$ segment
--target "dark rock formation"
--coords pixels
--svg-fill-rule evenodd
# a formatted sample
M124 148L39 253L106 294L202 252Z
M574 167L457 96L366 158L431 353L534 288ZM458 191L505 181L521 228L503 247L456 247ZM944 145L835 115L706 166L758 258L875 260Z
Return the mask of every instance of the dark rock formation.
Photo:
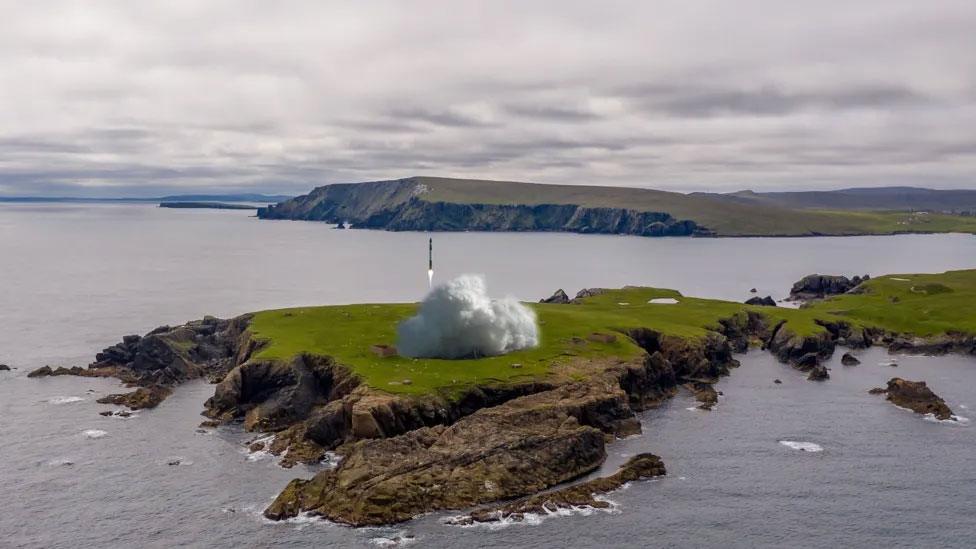
M540 300L540 303L561 304L566 304L570 302L570 300L568 296L563 289L558 289L553 295L547 298Z
M686 389L693 393L697 401L701 403L698 408L704 410L711 410L718 401L718 394L710 383L692 382L684 385Z
M769 306L776 307L777 305L775 301L769 296L763 298L757 297L753 297L745 301L745 304L749 305L764 306Z
M90 371L77 366L69 368L63 367L52 368L51 366L46 365L29 372L27 377L33 378L70 375L88 377L109 377L112 372L102 371Z
M11 370L9 366L5 364L0 364L0 371L9 371Z
M887 400L898 406L909 409L921 414L931 414L940 420L954 419L952 410L946 405L945 401L930 390L924 381L911 381L893 377L886 386Z
M846 366L854 366L860 364L860 360L858 359L850 353L844 353L841 358L841 363Z
M106 397L105 402L128 406L135 409L154 407L171 393L170 387L191 379L203 377L218 381L234 366L247 360L256 347L256 343L248 339L245 332L251 315L245 315L229 320L221 320L211 316L176 327L163 326L155 329L145 336L125 335L120 342L96 354L95 361L86 368L76 366L69 368L44 366L29 373L27 377L70 375L86 377L116 377L128 386L141 388L133 392Z
M154 408L173 392L169 387L158 385L152 385L148 387L140 387L133 391L128 393L107 395L106 397L99 398L96 402L103 404L110 404L126 406L134 410Z
M588 289L583 289L577 292L572 302L577 303L586 298L600 295L605 293L609 290L602 288L586 288Z
M99 415L106 417L118 417L127 418L132 416L132 413L127 411L122 410L118 411L113 411L110 410L106 411L99 412Z
M790 294L790 299L801 301L820 298L845 293L851 290L863 282L871 278L866 274L862 277L856 276L851 279L843 276L813 274L804 277L793 285Z
M820 381L829 379L829 374L827 369L822 365L817 365L811 369L807 379L813 381Z
M608 493L621 487L626 483L666 475L665 465L658 456L646 452L630 458L619 471L610 476L597 478L554 491L536 495L500 506L477 510L469 515L449 519L448 524L461 525L509 520L517 522L524 520L525 514L547 514L557 510L582 507L608 508L611 504L601 499L595 499L595 495Z
M879 387L876 387L869 390L868 393L874 395L882 394L886 394L887 393L887 389Z

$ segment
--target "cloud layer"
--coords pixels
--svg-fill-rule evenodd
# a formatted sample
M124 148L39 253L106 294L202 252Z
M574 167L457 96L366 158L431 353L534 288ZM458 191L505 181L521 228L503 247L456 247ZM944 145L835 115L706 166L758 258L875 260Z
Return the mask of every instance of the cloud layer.
M538 346L538 329L534 312L513 298L492 299L488 296L484 278L479 275L463 275L434 288L421 304L417 314L398 325L397 349L400 355L411 357L428 357L453 359L500 355L517 350Z
M976 159L976 6L969 0L871 0L860 2L637 2L395 2L247 1L91 2L55 0L7 3L0 53L0 194L149 195L190 190L302 192L323 183L424 175L464 176L553 182L644 186L684 191L840 187L858 185L912 184L942 187L973 187Z

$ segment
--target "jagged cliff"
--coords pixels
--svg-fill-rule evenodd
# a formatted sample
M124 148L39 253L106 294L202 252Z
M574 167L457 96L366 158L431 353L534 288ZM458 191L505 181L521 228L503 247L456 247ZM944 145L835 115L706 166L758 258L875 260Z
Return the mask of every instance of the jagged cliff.
M576 204L518 204L460 203L430 199L425 184L414 178L400 180L354 184L337 184L320 187L306 195L258 210L258 217L265 219L285 219L348 223L354 227L400 231L551 231L649 236L676 236L709 235L709 230L690 220L679 220L664 212L625 208L583 206Z

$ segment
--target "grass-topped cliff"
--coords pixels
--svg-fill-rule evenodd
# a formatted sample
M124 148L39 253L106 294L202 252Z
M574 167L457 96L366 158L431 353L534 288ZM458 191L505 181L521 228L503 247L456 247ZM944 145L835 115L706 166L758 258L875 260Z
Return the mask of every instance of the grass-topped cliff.
M939 214L933 212L922 214L897 211L852 211L839 208L817 210L790 206L770 200L740 200L731 195L701 193L685 194L647 189L580 185L549 185L517 182L425 177L414 177L405 179L352 184L337 184L320 187L305 195L259 210L259 217L270 219L316 220L336 223L349 222L358 227L397 230L559 231L656 236L788 236L886 234L913 232L976 232L976 217Z
M300 353L326 354L348 367L368 385L382 391L399 394L422 394L437 391L453 395L471 386L547 377L577 362L610 357L629 360L643 352L640 346L626 334L635 329L647 329L669 336L693 341L724 332L722 321L751 313L763 317L767 326L782 324L781 330L802 338L826 334L825 324L846 323L852 327L927 337L956 332L976 335L976 269L938 274L890 275L873 279L859 286L858 293L837 296L800 309L751 306L733 302L685 297L672 290L639 288L612 290L568 304L534 304L540 323L543 344L536 348L502 356L465 360L413 359L398 356L380 357L369 348L376 344L395 344L396 324L416 311L414 304L376 304L315 307L256 312L250 325L252 336L267 343L253 358L286 360ZM656 298L677 298L676 304L649 303ZM612 341L593 334L614 334Z

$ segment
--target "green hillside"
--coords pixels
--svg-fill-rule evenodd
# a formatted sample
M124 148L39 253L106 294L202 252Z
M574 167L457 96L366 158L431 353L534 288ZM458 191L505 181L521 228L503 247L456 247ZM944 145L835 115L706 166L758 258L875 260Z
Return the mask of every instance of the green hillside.
M458 203L515 204L574 204L595 207L635 209L666 212L679 219L689 219L713 230L720 236L767 236L771 235L798 236L815 234L828 235L882 234L906 232L976 232L976 218L950 215L930 214L926 220L901 212L808 211L784 207L771 201L750 203L724 199L722 195L700 193L686 194L648 189L581 185L554 185L499 181L417 177L412 180L429 188L429 192L421 195L424 200Z

